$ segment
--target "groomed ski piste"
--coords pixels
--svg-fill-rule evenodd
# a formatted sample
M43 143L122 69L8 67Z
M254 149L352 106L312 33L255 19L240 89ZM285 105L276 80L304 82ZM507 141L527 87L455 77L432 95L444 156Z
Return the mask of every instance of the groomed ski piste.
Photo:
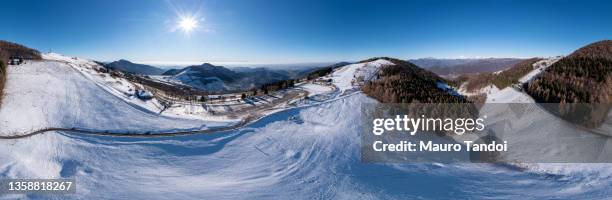
M369 74L368 66L376 68L389 63L379 60L369 63L359 63L340 68L331 75L333 89L310 85L298 86L310 90L311 100L298 102L294 106L267 114L262 118L234 129L214 133L167 137L118 137L68 133L63 131L51 132L13 140L0 140L0 179L23 178L75 178L77 187L77 193L51 196L39 194L0 194L0 199L418 199L499 199L588 198L592 199L609 198L612 185L612 168L605 164L557 164L535 165L525 168L508 165L478 164L363 164L360 158L360 135L362 131L360 104L376 102L355 89L357 73ZM10 69L4 103L0 111L0 128L12 132L43 127L75 127L102 130L199 130L215 127L231 126L235 122L219 120L193 119L158 115L105 89L97 82L80 73L77 68L54 61L30 63Z
M535 101L527 94L521 91L515 87L511 86L501 89L496 86L492 84L486 86L476 91L469 91L464 87L468 84L464 83L458 88L458 92L466 96L471 96L475 95L486 94L486 98L485 103L535 103ZM555 57L545 58L533 64L533 70L528 73L519 79L519 83L526 83L534 79L538 74L558 61L563 57L559 56ZM505 70L495 71L494 74L498 74Z

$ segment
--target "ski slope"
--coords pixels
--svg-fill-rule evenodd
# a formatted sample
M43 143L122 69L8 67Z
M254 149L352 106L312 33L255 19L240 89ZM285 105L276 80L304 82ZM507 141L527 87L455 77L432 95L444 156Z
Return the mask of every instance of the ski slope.
M394 65L393 63L385 59L379 59L374 61L369 62L352 64L344 66L338 69L331 74L331 77L333 81L333 84L337 86L340 91L344 92L348 90L355 89L358 87L357 83L372 80L380 68L380 67L388 65Z
M0 127L2 127L2 134L18 134L44 128L53 127L71 128L73 127L104 131L159 131L198 130L221 126L226 126L232 122L223 122L181 119L158 115L155 111L147 109L147 103L135 98L127 99L113 93L111 89L105 87L87 78L76 68L65 62L47 60L29 62L25 65L14 66L9 69L3 104L0 110Z
M535 103L535 101L531 96L512 87L507 87L501 90L490 90L491 92L489 95L488 93L485 103Z
M461 94L467 96L473 96L482 94L486 94L487 96L485 103L534 103L535 101L528 95L518 89L511 86L501 89L492 84L486 86L476 91L469 92L466 87L467 83L461 85L458 91ZM543 59L533 64L533 69L518 80L519 83L521 84L529 82L535 78L539 74L545 70L553 64L558 61L563 57L560 56ZM497 75L505 70L503 70L492 73Z
M494 86L488 86L484 88L495 87L495 89L486 90L487 94L486 103L535 103L535 100L527 94L512 87L507 87L503 89L499 90ZM524 76L519 79L519 83L526 83L534 79L537 75L545 70L553 64L560 60L562 57L553 57L541 60L533 64L533 70L528 73Z
M47 134L34 136L24 140L0 141L0 178L36 177L41 178L76 178L78 186L77 194L68 196L8 195L0 194L0 198L59 199L73 198L84 199L268 199L445 199L477 198L543 198L553 196L560 198L603 198L609 195L611 170L603 165L589 165L571 168L544 166L524 171L509 167L484 164L368 164L360 162L360 113L354 111L364 103L373 103L371 99L361 93L314 107L293 109L273 114L245 128L212 135L197 135L168 138L150 138L146 139L76 136L61 134Z
M557 57L553 57L545 59L544 59L533 64L534 70L531 71L527 74L519 79L520 84L521 83L526 83L531 81L532 80L539 74L558 61L564 57L558 56Z

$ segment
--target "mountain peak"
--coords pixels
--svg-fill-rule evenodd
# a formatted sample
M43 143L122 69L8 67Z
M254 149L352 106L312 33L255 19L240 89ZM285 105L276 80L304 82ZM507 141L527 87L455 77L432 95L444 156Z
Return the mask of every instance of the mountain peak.
M191 68L208 69L228 69L222 66L212 65L214 64L208 63L204 63L200 65L194 65L186 67L187 68Z
M205 66L216 67L216 66L210 63L204 63L199 66Z
M108 64L108 67L125 72L130 73L136 74L151 75L159 75L161 74L165 71L156 67L147 65L134 63L130 61L124 59L120 59L120 60L112 62Z

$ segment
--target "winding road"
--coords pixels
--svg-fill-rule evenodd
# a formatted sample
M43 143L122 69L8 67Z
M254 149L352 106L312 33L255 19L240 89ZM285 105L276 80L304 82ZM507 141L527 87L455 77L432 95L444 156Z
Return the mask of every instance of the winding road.
M145 138L168 137L181 136L199 134L210 134L225 131L234 130L242 128L269 115L251 115L243 120L239 123L231 126L228 126L203 130L177 131L163 132L141 131L116 132L100 130L89 130L82 128L56 128L58 127L45 128L38 130L32 132L14 135L11 135L0 133L0 140L13 140L26 138L50 132L63 132L68 134L97 136L120 137ZM315 106L325 103L328 103L352 95L343 95L341 97L306 105L293 107L284 110L294 109ZM309 94L305 91L307 93L301 93L297 94L298 98ZM352 93L357 95L358 92ZM266 108L270 110L274 108Z

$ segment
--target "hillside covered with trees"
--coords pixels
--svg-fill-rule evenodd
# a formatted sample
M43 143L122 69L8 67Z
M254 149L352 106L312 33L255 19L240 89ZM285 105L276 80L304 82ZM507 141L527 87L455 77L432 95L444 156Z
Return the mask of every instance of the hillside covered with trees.
M475 75L468 75L460 76L457 80L458 84L465 82L465 86L466 90L471 92L478 90L491 84L495 85L498 88L502 89L507 87L514 83L518 83L519 79L527 74L534 69L533 64L541 60L540 58L533 58L524 60L501 72L496 74L492 73L482 73Z
M578 50L554 64L546 70L538 77L526 86L526 91L539 102L552 103L612 103L612 40L605 40L588 45Z
M26 47L22 45L6 41L0 40L0 60L4 60L2 61L7 62L11 56L17 56L21 57L25 59L36 60L40 60L41 58L40 52L36 50Z
M468 101L463 96L455 95L439 86L446 83L446 81L430 71L425 70L409 62L397 59L389 58L383 58L396 64L382 67L379 72L376 79L365 83L362 89L367 95L384 103L467 103ZM374 58L361 62L369 62L380 58Z
M612 102L612 40L606 40L591 44L579 49L570 55L562 59L551 66L530 83L524 86L527 93L531 95L537 102L554 104L541 104L548 110L566 120L586 127L593 128L598 127L606 121Z

